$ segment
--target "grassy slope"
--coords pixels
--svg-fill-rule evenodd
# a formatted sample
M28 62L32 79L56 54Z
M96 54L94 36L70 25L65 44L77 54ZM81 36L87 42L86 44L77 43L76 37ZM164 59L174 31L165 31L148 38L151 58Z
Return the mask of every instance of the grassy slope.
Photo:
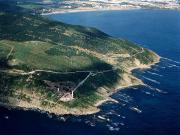
M78 106L83 107L87 107L87 105L93 105L97 100L101 98L96 92L97 89L101 87L113 87L121 78L123 64L126 63L133 67L133 62L136 58L143 64L151 64L156 56L145 48L142 53L137 53L142 51L142 48L128 41L116 39L94 28L70 25L59 22L54 22L36 15L31 15L20 12L14 13L0 10L0 56L1 70L11 70L16 69L24 71L31 71L37 69L49 70L62 72L71 71L81 71L79 70L88 71L88 70L97 71L108 70L115 66L118 67L118 70L97 75L89 78L85 84L79 88L75 94L76 98L74 101L65 104L65 106L76 107ZM42 80L49 80L53 82L72 82L76 85L87 76L87 73L79 73L67 75L59 75L48 73L41 73L39 76L35 75L31 76L31 80L27 81L30 76L28 75L24 76L5 73L0 73L0 85L1 97L11 96L30 102L32 98L23 93L32 92L37 92L43 105L48 104L46 100L54 101L64 105L59 101L56 93L48 90ZM109 61L102 58L110 54L128 54L129 58L117 57L119 64L111 64L114 62L107 62ZM94 52L98 55L94 55L88 52ZM6 98L1 98L1 100L6 101Z

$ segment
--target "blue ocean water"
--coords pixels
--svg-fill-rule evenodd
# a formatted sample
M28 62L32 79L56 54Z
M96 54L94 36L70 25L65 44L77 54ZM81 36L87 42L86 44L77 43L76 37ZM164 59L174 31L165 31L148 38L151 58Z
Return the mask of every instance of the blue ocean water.
M100 107L102 111L96 114L87 116L71 116L67 115L63 119L53 115L41 114L34 111L25 111L13 109L9 110L2 107L0 109L0 134L3 133L3 135L11 134L24 135L24 134L31 135L39 134L50 135L98 135L167 135L180 135L180 10L129 10L125 11L114 11L94 12L74 13L51 15L47 17L58 21L62 21L67 23L88 26L95 27L115 37L128 39L154 51L159 54L162 58L160 63L147 70L137 70L132 73L142 80L147 85L143 86L138 86L122 90L111 96L119 101L119 104L108 102L104 104ZM65 118L67 122L63 122Z

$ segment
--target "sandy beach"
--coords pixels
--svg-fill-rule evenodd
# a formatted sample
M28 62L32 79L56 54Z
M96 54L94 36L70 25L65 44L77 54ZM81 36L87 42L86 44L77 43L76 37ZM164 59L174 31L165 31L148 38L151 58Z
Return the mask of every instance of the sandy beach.
M112 11L127 10L131 10L140 9L140 7L135 8L133 7L126 7L124 8L120 7L118 8L101 8L103 9L95 8L83 8L69 9L61 9L47 13L43 13L40 15L48 15L57 14L72 13L85 12L89 12L104 11Z

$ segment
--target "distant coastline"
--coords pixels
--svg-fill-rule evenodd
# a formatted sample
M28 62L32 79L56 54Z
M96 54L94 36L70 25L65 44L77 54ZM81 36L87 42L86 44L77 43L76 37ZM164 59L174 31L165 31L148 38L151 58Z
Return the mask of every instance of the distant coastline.
M142 8L121 8L107 9L101 9L89 8L85 8L81 9L83 8L80 8L76 9L71 9L59 10L47 13L43 13L40 15L48 15L57 14L72 13L87 12L91 12L106 11L116 11L129 10L133 10L144 9Z
M44 13L40 14L44 16L46 15L61 14L69 13L73 13L88 12L94 12L109 11L118 11L133 10L148 9L146 10L150 9L154 10L152 9L163 10L180 10L180 9L172 8L144 8L138 7L140 8L120 8L106 9L101 9L87 8L70 9L60 10L53 11L53 12Z
M45 13L42 13L40 14L44 16L45 15L61 14L68 13L72 13L87 12L94 12L109 11L117 11L132 10L136 10L145 9L149 10L147 9L151 9L154 10L152 9L161 10L180 10L179 8L170 8L172 7L166 8L157 8L149 7L145 8L141 7L121 7L117 8L83 8L67 9L56 9L56 10Z

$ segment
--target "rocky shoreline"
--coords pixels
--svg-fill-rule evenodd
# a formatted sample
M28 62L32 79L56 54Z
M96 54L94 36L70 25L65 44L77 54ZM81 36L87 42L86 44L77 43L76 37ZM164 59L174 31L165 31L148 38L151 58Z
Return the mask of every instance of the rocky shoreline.
M129 68L129 74L124 74L123 76L123 80L119 80L117 84L114 87L112 91L112 88L99 88L98 90L98 94L100 94L103 98L104 99L100 100L93 105L95 106L89 106L86 108L69 108L65 106L61 105L59 105L54 108L45 107L41 107L39 101L36 99L30 103L21 100L16 106L9 104L0 102L0 106L3 106L9 108L16 108L26 110L33 110L41 112L51 113L57 115L88 115L96 113L100 111L99 106L103 104L104 102L111 101L117 103L119 102L115 100L110 97L113 94L120 90L130 87L138 85L143 85L143 82L139 79L133 76L132 74L132 70L137 69L146 69L151 68L151 66L156 64L159 63L160 59L161 58L157 55L156 54L156 58L153 63L146 65L137 65L133 67ZM107 89L111 90L111 92L109 93L107 93Z

